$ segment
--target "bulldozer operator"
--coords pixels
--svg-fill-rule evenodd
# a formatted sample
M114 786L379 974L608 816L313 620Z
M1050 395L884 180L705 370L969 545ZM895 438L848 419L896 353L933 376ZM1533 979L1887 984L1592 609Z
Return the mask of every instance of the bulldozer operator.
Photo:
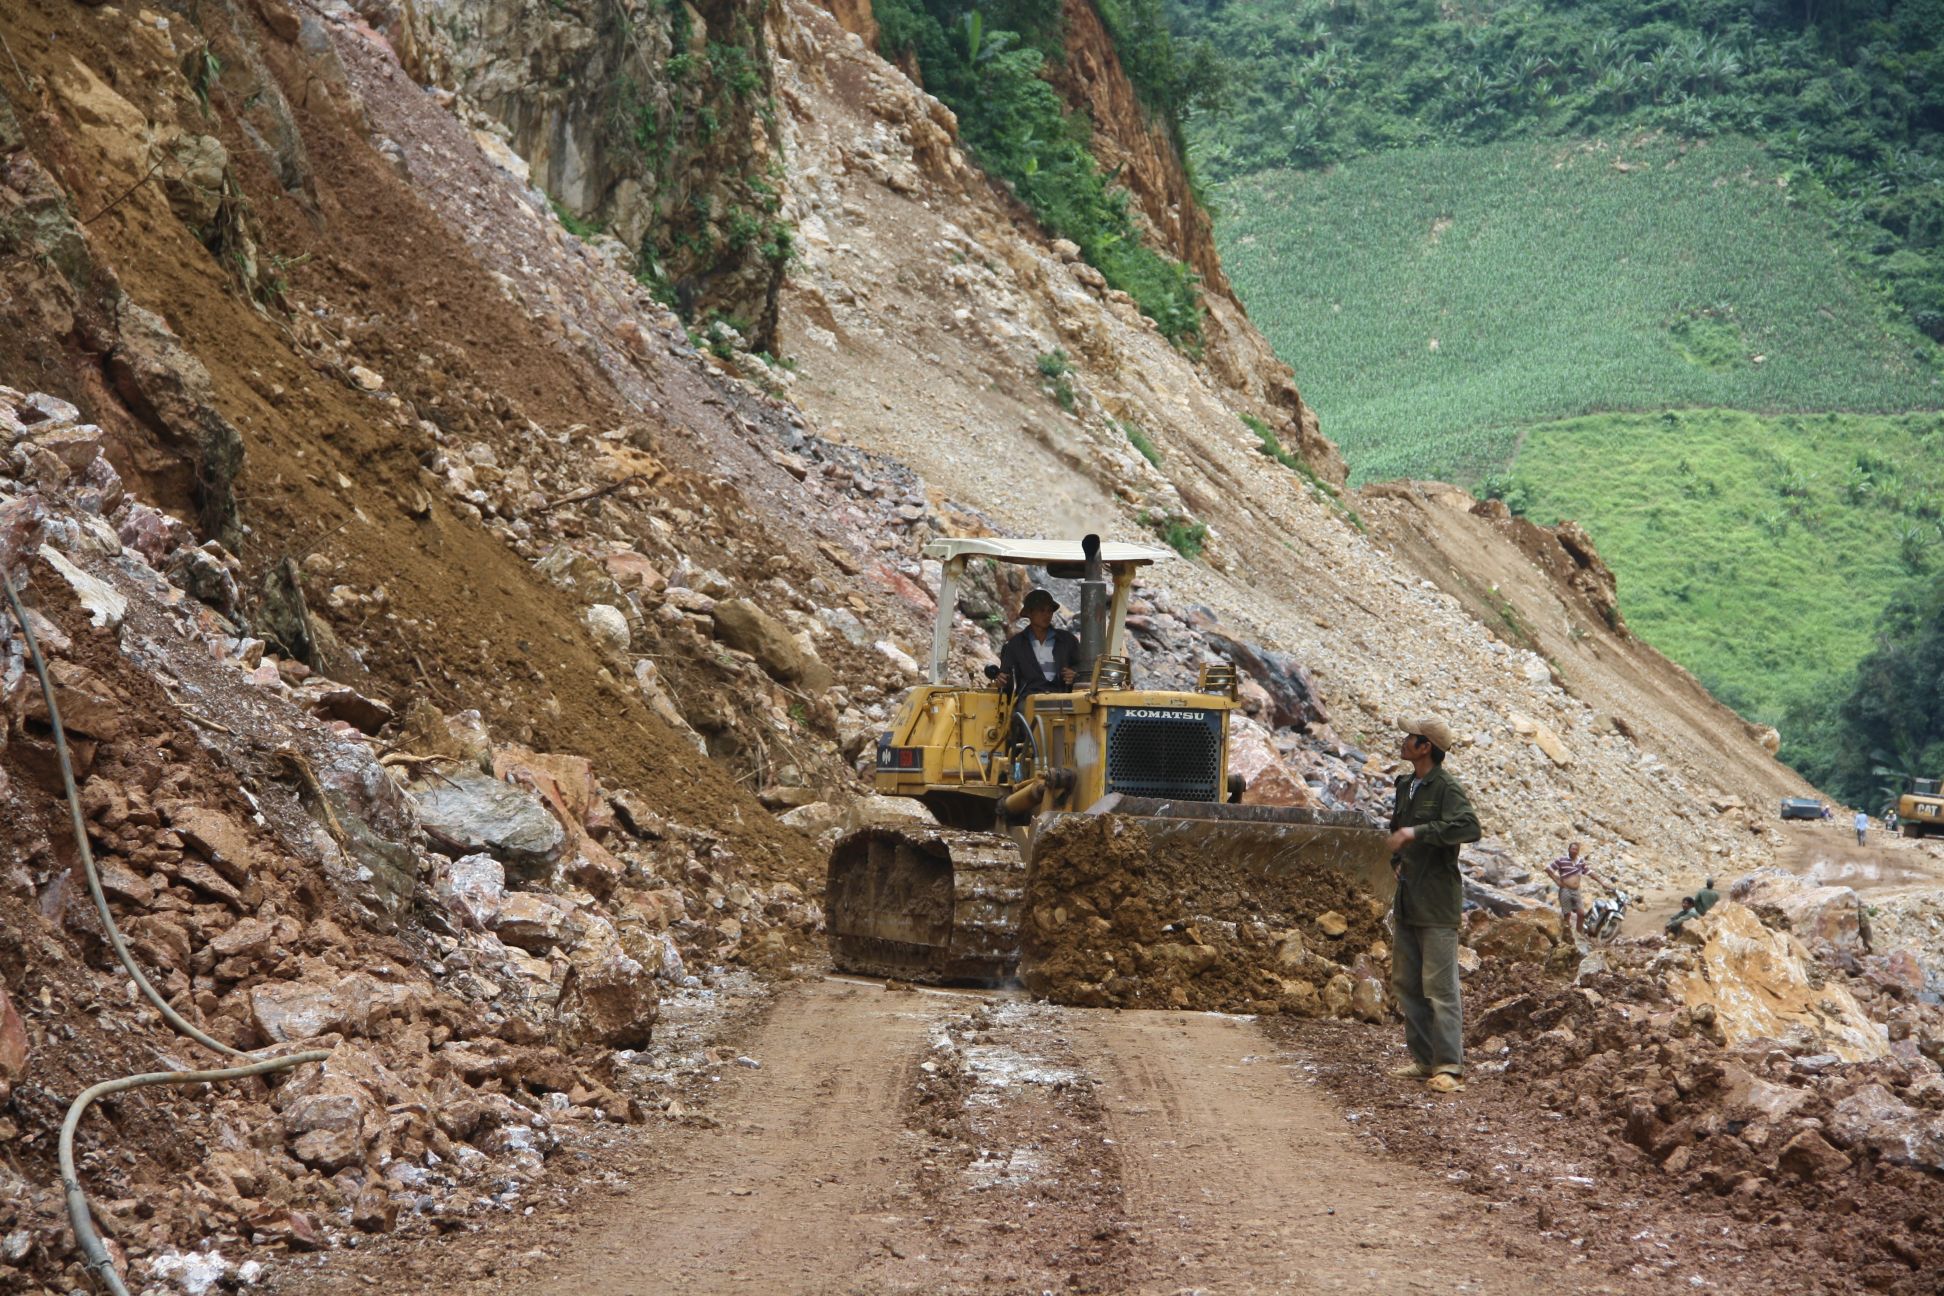
M1000 653L999 687L1019 699L1041 693L1061 691L1071 687L1076 677L1081 643L1074 633L1051 626L1054 615L1061 609L1052 594L1044 588L1035 588L1022 600L1021 613L1029 625L1008 640Z

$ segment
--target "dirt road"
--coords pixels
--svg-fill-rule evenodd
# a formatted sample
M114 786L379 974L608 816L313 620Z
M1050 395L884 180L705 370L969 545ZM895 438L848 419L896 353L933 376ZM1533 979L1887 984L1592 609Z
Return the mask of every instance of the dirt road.
M505 1221L407 1256L341 1255L281 1291L346 1290L348 1280L378 1275L392 1290L632 1296L656 1293L1341 1292L1345 1291L1550 1293L1575 1288L1531 1258L1513 1258L1502 1219L1437 1175L1384 1158L1315 1081L1299 1055L1280 1048L1251 1020L1201 1014L1088 1012L971 993L889 992L879 984L833 977L789 987L739 1048L752 1065L726 1064L709 1123L650 1127L623 1187L583 1194L566 1210Z
M1146 1221L1138 1289L1168 1293L1187 1286L1234 1292L1431 1292L1559 1290L1559 1284L1509 1263L1478 1201L1464 1197L1429 1175L1382 1159L1360 1146L1343 1114L1303 1079L1251 1022L1207 1014L1128 1014L1094 1015L1079 1024L1082 1055L1098 1067L1110 1129L1123 1148L1129 1214Z

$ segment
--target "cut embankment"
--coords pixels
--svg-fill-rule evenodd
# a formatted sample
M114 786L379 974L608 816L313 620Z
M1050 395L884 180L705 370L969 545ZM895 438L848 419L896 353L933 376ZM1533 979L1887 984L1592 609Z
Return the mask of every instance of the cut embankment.
M1787 742L1805 736L1789 718L1832 689L1871 646L1879 612L1889 599L1928 571L1944 547L1944 415L1819 415L1764 417L1734 411L1708 410L1676 413L1593 416L1529 428L1507 492L1541 524L1569 516L1583 521L1617 575L1626 619L1649 642L1695 672L1714 694L1746 716L1781 728Z

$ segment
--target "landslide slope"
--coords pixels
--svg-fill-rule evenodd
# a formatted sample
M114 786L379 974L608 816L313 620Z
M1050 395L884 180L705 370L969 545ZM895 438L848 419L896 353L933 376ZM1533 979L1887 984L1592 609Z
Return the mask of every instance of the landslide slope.
M1251 324L1221 294L1210 294L1211 341L1199 364L1169 345L1131 305L1044 236L953 145L947 111L820 10L804 3L786 6L776 45L793 215L802 254L783 287L779 339L795 368L790 395L828 434L909 462L935 489L982 511L1004 532L1067 536L1086 529L1134 540L1188 521L1207 527L1200 557L1154 569L1153 595L1295 657L1314 673L1331 718L1304 741L1383 756L1404 714L1441 711L1477 744L1458 765L1477 792L1489 831L1531 861L1578 833L1628 875L1678 877L1768 859L1772 847L1739 816L1723 818L1707 802L1719 790L1753 804L1807 788L1763 749L1760 736L1608 621L1599 580L1548 531L1477 526L1443 559L1427 551L1448 529L1404 512L1374 528L1328 488L1266 453L1264 436L1242 418L1290 414L1265 400L1285 379ZM1488 605L1490 579L1473 590L1449 571L1454 556L1465 573L1503 569L1545 639L1518 637ZM1071 410L1038 361L1058 351L1067 358ZM1108 135L1141 129L1143 123L1095 120ZM1555 759L1530 740L1538 727L1557 740ZM1135 449L1130 428L1153 448L1152 459Z

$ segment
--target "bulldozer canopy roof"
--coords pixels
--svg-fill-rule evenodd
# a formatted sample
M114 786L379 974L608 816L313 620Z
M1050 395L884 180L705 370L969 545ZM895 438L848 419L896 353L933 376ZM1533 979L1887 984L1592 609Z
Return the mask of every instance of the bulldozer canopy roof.
M1080 540L1062 540L954 537L931 541L923 547L924 557L945 561L961 557L985 557L996 561L1054 567L1078 566L1085 561ZM1145 565L1174 558L1174 550L1163 547L1122 542L1102 542L1099 555L1103 563Z

